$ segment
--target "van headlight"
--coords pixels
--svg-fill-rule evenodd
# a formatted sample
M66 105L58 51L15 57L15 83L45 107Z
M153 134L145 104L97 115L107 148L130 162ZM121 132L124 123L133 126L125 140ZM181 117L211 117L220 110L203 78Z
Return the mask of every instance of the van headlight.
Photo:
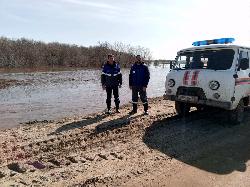
M209 88L213 90L218 90L220 86L219 82L217 81L210 81L209 84Z
M172 79L171 78L168 82L168 86L170 87L174 87L175 85L175 81Z

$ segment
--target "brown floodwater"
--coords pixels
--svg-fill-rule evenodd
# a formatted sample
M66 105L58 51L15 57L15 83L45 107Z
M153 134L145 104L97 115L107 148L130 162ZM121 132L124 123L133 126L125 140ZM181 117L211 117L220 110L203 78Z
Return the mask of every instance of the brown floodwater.
M99 69L63 69L50 71L46 70L10 70L5 70L1 69L0 74L0 79L7 80L14 80L23 83L1 89L0 90L0 128L8 128L20 125L19 124L33 121L56 120L65 117L70 117L84 115L105 110L106 106L105 100L106 98L106 93L102 89L100 82L101 70ZM148 88L148 97L162 96L164 93L164 84L166 76L169 71L169 67L156 66L150 66L151 79ZM122 69L123 77L123 85L120 91L120 96L121 104L128 103L131 99L131 92L128 86L128 79L129 69Z

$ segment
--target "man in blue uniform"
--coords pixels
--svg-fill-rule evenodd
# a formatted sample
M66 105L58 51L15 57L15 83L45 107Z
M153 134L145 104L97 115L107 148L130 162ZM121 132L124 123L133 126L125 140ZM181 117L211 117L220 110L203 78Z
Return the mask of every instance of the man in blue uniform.
M148 103L146 90L149 82L150 77L150 73L148 68L141 59L141 56L139 55L136 56L136 61L131 68L129 76L129 86L131 90L132 88L132 99L133 109L130 113L131 115L137 113L138 93L139 93L141 101L142 101L144 108L144 114L147 115L148 115Z
M112 93L113 91L115 105L116 107L116 113L120 113L119 110L119 102L120 104L119 95L119 88L121 87L122 83L122 75L120 71L120 67L119 64L114 61L114 55L110 54L108 56L108 60L106 64L103 67L101 78L101 82L102 84L103 90L106 90L107 96L106 102L107 106L107 112L105 113L110 114L111 112L111 101Z

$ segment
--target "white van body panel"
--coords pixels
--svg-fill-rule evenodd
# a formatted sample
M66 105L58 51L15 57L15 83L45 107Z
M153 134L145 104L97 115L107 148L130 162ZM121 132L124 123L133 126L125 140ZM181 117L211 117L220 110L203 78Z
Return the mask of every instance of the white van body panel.
M213 45L200 46L189 48L182 50L177 53L178 55L186 52L201 51L213 50L232 49L234 52L234 56L232 60L232 64L231 68L225 70L201 69L174 69L169 72L167 76L165 85L166 91L165 98L173 100L179 100L182 95L187 95L187 100L180 100L183 102L188 102L195 105L196 104L208 105L223 108L228 110L232 110L236 108L240 100L244 98L248 98L250 95L250 69L244 70L238 70L239 60L243 54L249 59L250 55L250 48L235 45L225 44L217 44ZM208 86L212 81L216 81L219 83L219 87L217 90L213 90ZM198 97L198 101L189 100L188 96L191 94L192 96L196 97L196 92ZM174 86L168 86L170 79L174 80L175 84ZM187 94L184 92L188 92Z

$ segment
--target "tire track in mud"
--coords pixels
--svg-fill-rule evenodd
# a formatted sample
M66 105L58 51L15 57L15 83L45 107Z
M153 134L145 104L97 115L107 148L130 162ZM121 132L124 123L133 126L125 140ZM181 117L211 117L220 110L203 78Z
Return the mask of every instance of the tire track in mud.
M162 131L162 128L166 128L170 130L169 131L167 138L174 138L176 135L178 138L178 134L186 133L188 134L192 133L195 134L192 129L193 128L195 127L195 124L189 123L184 125L192 125L186 129L185 132L181 131L180 133L180 128L182 128L183 124L179 124L180 120L175 120L174 124L171 124L171 127L170 127L165 124L160 123L162 124L159 126L153 128L155 129L151 129L152 131L157 130ZM195 135L191 136L190 138L185 140L186 141L192 141L190 142L201 139L203 138L205 134L208 136L214 134L217 130L224 129L221 127L216 127L214 124L213 128L210 128L208 127L198 133L202 132L199 136ZM183 143L182 140L175 141L178 139L174 139L171 143L169 141L169 144L179 144ZM201 117L198 117L196 124L196 125L202 122L206 122L206 120L202 119L198 119ZM99 182L103 180L96 180L101 178L96 178L98 179L91 181L93 182L92 185L97 185L98 181ZM200 144L204 144L203 143L210 140L206 140L206 137L202 139L204 140L198 143ZM195 147L191 147L188 149L186 149L187 153L190 152L190 148L192 149ZM89 180L86 181L81 183L80 184L84 186L86 183L84 182L89 182ZM143 168L141 172L140 170L139 173L143 173ZM187 144L183 145L186 147L189 145ZM151 167L153 168L157 168L160 166L155 166L157 167ZM211 138L214 138L216 136L211 136ZM123 179L123 181L126 181L128 179ZM214 122L210 122L211 125ZM175 156L175 158L178 158L176 155ZM166 119L162 120L165 121L166 121ZM172 126L172 125L176 125L177 126ZM118 182L117 185L120 185ZM209 125L209 121L207 124ZM173 133L176 132L177 130L177 133ZM146 127L149 128L151 127Z
M136 118L125 120L120 120L123 122L112 124L108 124L103 127L98 126L94 129L82 129L77 132L72 132L61 135L57 135L54 137L45 140L32 142L32 143L20 145L16 147L12 151L15 152L21 150L28 152L35 149L33 152L33 157L42 152L47 153L58 151L63 152L61 151L66 151L71 149L89 147L87 148L95 147L101 143L105 143L109 141L120 139L127 137L127 135L133 135L139 132L139 129L141 133L145 128L145 124L142 123ZM175 116L172 120L177 120L181 119L173 112L171 113L165 114L154 117L144 117L148 120L147 125L152 121L166 117Z
M41 153L48 153L58 151L58 153L65 152L78 148L82 148L84 150L87 148L91 149L93 147L100 146L100 144L107 143L114 140L121 139L128 137L128 135L135 135L139 133L137 132L143 133L148 124L149 124L153 121L165 118L165 122L169 123L174 122L181 120L181 117L174 112L169 113L165 114L154 117L146 117L147 125L142 122L140 124L139 120L134 119L130 120L126 120L119 124L109 124L105 127L98 128L98 125L95 129L89 130L83 129L76 133L68 133L61 135L57 135L56 137L44 140L31 143L27 145L21 145L16 147L11 151L15 152L19 150L22 150L26 152L31 152L32 150L32 155L25 155L29 157L35 156ZM175 131L175 128L171 127L170 126L169 130ZM195 116L196 112L193 112ZM177 134L173 134L174 137Z
M120 142L124 142L128 134L131 139L134 134L139 133L138 129L143 130L144 126L141 124L135 125L139 120L129 120L119 124L120 125L114 124L108 125L101 128L96 128L92 130L86 130L84 129L79 132L75 133L69 133L45 140L32 143L15 148L14 152L18 152L18 150L28 153L32 152L32 154L26 155L19 155L19 161L26 160L40 160L40 164L47 166L47 163L51 163L56 166L64 165L70 165L69 163L65 163L63 158L60 162L56 157L63 157L62 154L67 155L71 151L75 149L80 149L80 152L86 151L86 147L89 151L90 150L99 146L102 146L112 141ZM15 165L15 167L12 167L11 170L20 173L23 164L19 165L15 162L11 162L6 166L10 169L9 165ZM109 154L117 159L123 159L120 153L113 152ZM95 159L87 157L84 157L84 162L92 161ZM176 114L174 113L161 115L157 117L173 116ZM77 162L74 158L70 157L66 157L66 159L72 162ZM94 157L98 156L102 158L102 159L106 157L101 154L98 154ZM3 168L4 164L0 167ZM51 159L52 156L55 159ZM34 168L33 170L30 172L34 172ZM150 119L152 120L156 118Z
M188 153L185 156L190 152L191 156L195 153L192 150L204 144L214 138L222 134L215 132L222 130L223 126L218 126L212 121L207 120L207 114L196 111L194 111L184 120L174 112L162 114L155 116L150 116L124 119L116 121L113 123L104 123L98 124L95 128L89 129L85 128L77 129L77 132L68 132L61 135L60 134L44 140L35 142L28 144L24 144L16 149L24 152L33 153L19 160L36 160L45 168L52 172L53 169L64 166L69 167L76 163L80 163L87 168L92 164L97 165L102 162L112 159L120 160L124 160L124 151L128 154L132 153L133 149L131 149L109 152L101 153L103 149L113 142L116 144L124 144L128 143L128 147L132 145L128 142L136 138L142 138L146 133L147 137L143 139L146 144L153 149L157 149L157 147L149 145L155 140L149 140L153 135L158 133L162 135L162 129L166 132L166 136L161 138L164 139L170 148L172 144L178 144L180 145L177 150L172 150L168 156L178 158L178 153L184 150ZM126 176L119 177L115 176L111 177L100 176L100 177L93 176L80 183L75 185L80 185L84 186L94 184L112 184L113 180L127 180L130 178ZM34 170L42 170L38 167L32 170L27 168L25 172L34 172ZM11 170L19 170L22 165L18 166L18 165ZM3 174L0 173L0 179ZM179 138L183 135L183 139ZM3 164L0 168L5 166Z

